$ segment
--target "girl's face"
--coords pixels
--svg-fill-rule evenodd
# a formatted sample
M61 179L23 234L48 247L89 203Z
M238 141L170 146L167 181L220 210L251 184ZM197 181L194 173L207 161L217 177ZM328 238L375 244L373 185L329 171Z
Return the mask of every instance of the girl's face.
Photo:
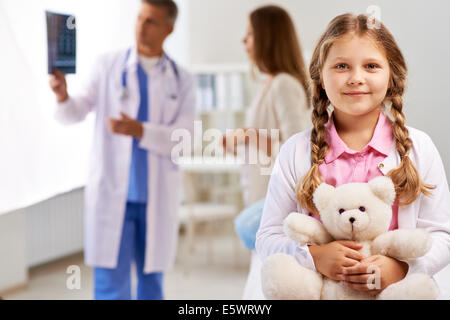
M247 27L247 31L245 36L243 40L243 43L246 51L250 59L254 60L254 41L253 28L250 22L249 22Z
M362 116L368 114L381 106L381 104L385 98L389 86L390 74L390 70L388 62L383 50L377 47L371 39L367 37L360 37L353 34L349 34L336 41L332 46L330 50L322 71L322 86L326 92L331 103L337 111L352 116Z

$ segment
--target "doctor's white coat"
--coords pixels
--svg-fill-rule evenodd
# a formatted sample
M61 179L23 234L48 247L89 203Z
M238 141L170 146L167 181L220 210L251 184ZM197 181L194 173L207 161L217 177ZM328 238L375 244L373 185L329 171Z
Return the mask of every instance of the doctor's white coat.
M90 162L90 168L85 194L85 261L87 265L106 268L115 268L117 264L127 198L132 146L132 138L110 133L107 121L108 117L119 118L121 110L136 120L140 101L137 73L138 57L136 48L133 47L127 60L127 50L102 56L97 62L83 93L77 96L72 96L65 102L57 106L56 118L64 124L71 124L83 121L89 112L96 112L95 130ZM171 141L171 133L178 128L184 128L192 132L195 118L195 95L194 78L181 68L175 67L165 56L149 75L149 122L144 124L144 136L139 146L148 150L148 191L146 249L144 273L149 273L168 270L172 267L175 257L179 225L177 213L181 189L181 175L177 165L172 162L171 155L172 147L178 143ZM126 69L128 97L121 97L122 87L122 76Z

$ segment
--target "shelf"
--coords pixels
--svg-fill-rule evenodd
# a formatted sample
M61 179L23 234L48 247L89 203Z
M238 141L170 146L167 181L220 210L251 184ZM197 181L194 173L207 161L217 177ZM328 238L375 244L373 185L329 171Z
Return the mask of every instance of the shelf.
M251 66L247 63L233 63L229 64L225 63L223 64L205 64L193 65L188 68L191 73L198 74L210 74L231 73L247 73L251 71Z

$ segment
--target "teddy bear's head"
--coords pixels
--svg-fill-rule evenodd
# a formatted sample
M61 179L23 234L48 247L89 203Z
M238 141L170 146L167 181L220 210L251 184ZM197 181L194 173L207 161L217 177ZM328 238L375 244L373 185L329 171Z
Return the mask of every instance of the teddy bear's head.
M314 193L313 198L316 207L319 211L322 222L329 233L337 240L354 240L359 241L372 240L377 236L389 230L392 214L392 206L396 196L394 184L389 177L380 176L372 180L368 183L352 183L343 185L336 188L325 183L321 184Z

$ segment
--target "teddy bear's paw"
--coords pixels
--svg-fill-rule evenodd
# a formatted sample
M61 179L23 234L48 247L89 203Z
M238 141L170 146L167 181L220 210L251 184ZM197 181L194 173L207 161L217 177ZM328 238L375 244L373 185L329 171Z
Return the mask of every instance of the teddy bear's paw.
M436 300L439 294L439 291L435 282L431 277L425 274L411 274L402 280L389 286L378 295L377 299L382 300Z
M284 231L287 236L293 240L303 245L308 244L320 244L327 243L333 240L326 230L323 227L320 222L313 218L306 215L293 212L285 219L284 224Z
M398 248L397 257L401 259L414 259L424 256L431 247L431 238L425 230L421 229L399 229L396 235L396 245Z
M416 259L426 254L426 253L430 248L432 239L426 231L422 229L396 229L398 230L391 231L381 235L374 240L372 244L372 250L374 254L378 254L385 255L402 260Z
M388 249L390 245L391 239L390 234L388 233L384 233L379 236L372 242L371 246L372 254L388 255Z
M422 229L414 229L412 230L408 230L411 232L409 238L410 236L410 241L409 245L412 247L410 251L410 258L414 258L412 259L418 258L423 256L430 250L432 243L432 239L428 232Z
M294 213L289 214L285 220L283 225L284 229L284 233L291 239L301 244L301 245L310 244L312 240L312 235L313 233L311 229L310 224L307 218L311 218L302 215L298 213L292 212Z
M270 300L316 300L320 299L322 287L322 277L318 272L302 267L293 256L285 254L276 254L269 257L264 261L261 272L262 286L263 292L266 298Z

